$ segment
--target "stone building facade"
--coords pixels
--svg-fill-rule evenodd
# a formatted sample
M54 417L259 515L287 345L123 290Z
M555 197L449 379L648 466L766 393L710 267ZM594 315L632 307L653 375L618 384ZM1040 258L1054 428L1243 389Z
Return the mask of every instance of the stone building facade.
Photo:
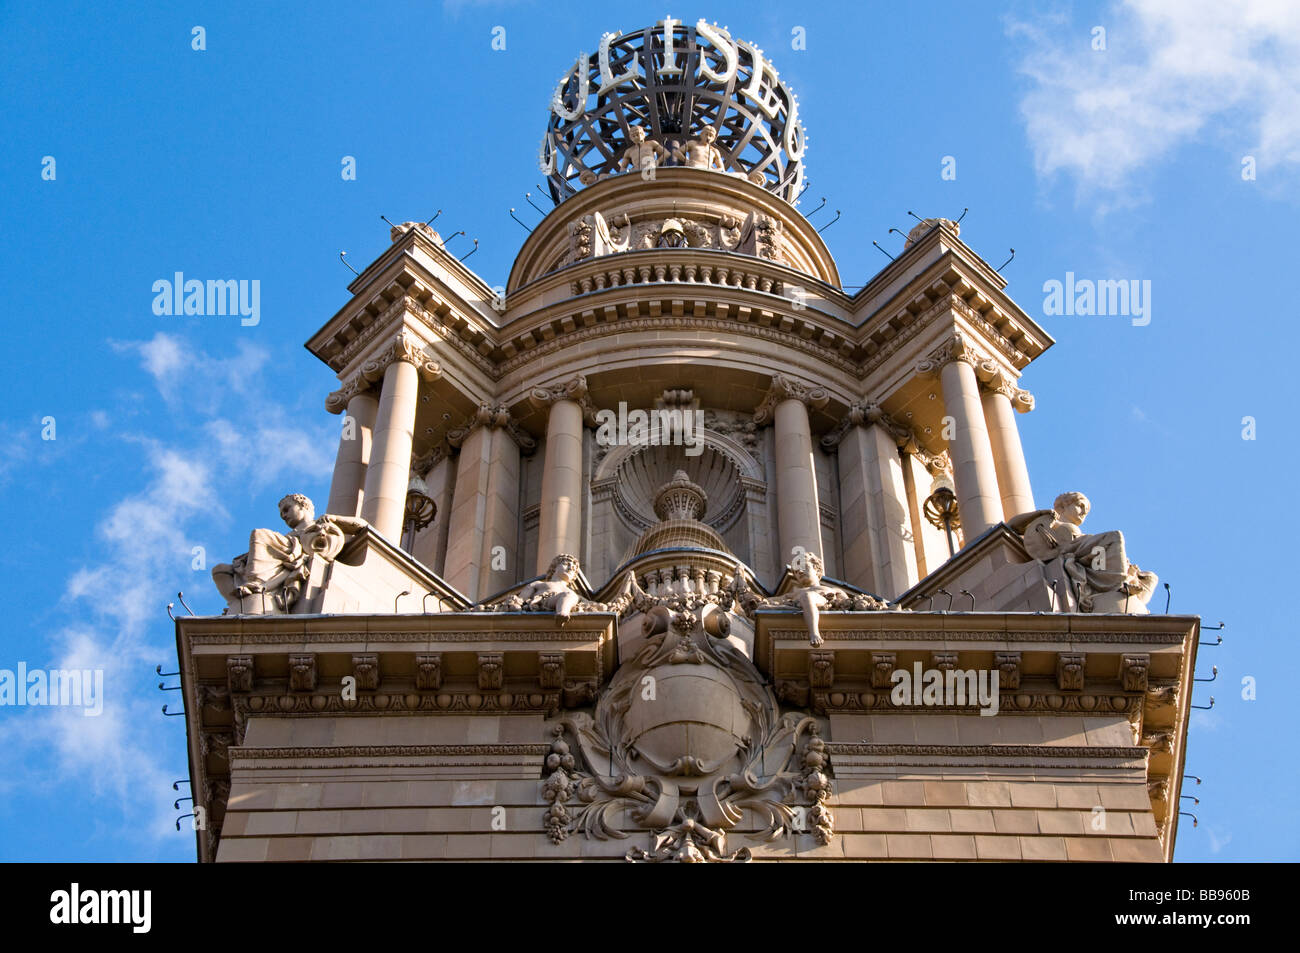
M340 382L324 405L342 420L337 462L324 511L295 494L280 502L287 531L255 529L247 553L213 571L227 613L177 621L202 861L430 859L700 861L894 859L1163 861L1172 858L1198 619L1148 613L1156 578L1130 561L1120 532L1085 533L1086 497L1067 493L1037 510L1015 417L1034 408L1020 375L1054 342L1004 291L1004 281L945 218L920 221L897 259L851 294L816 228L797 210L804 142L795 99L757 49L711 25L668 22L606 38L560 82L542 152L557 206L525 239L505 288L495 290L454 257L427 223L395 226L391 245L348 286L353 297L306 342Z

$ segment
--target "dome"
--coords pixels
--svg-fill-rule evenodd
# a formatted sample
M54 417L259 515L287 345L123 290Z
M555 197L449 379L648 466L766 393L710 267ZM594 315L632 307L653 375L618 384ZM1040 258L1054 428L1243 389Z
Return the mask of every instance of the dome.
M595 54L582 54L559 82L552 99L550 119L539 157L554 201L561 202L584 186L621 172L644 171L645 165L705 168L747 179L793 203L802 187L805 135L799 119L797 99L755 45L732 38L726 29L699 19L693 26L670 18L631 33L605 33Z

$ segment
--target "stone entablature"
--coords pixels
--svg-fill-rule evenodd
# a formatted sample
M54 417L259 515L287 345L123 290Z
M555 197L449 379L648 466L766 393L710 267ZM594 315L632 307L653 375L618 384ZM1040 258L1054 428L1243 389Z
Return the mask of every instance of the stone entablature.
M549 613L479 613L331 618L179 619L178 628L196 799L212 823L198 838L201 860L489 857L648 859L708 830L707 859L934 858L1169 860L1178 821L1169 799L1180 783L1198 624L1194 618L1039 616L1019 614L873 611L821 613L822 646L812 646L799 607L756 609L752 633L728 639L731 583L711 594L664 593L619 622L609 613L578 614L562 625ZM664 692L737 692L753 694L749 718L762 714L764 753L748 783L714 788L643 783L667 771L680 739L654 716L689 711L639 702L646 675ZM928 669L998 669L1000 710L990 718L969 706L892 704L890 674L916 664ZM730 751L732 725L715 709L716 730L685 748L706 773ZM364 854L338 839L340 830L372 835ZM639 737L639 758L608 740ZM505 833L491 824L494 804L510 816ZM743 815L716 811L731 798L746 806ZM360 824L337 828L339 808ZM615 625L624 644L615 669ZM760 700L767 681L776 701ZM640 822L622 808L648 811ZM1107 826L1088 824L1101 810Z
M1167 861L1172 858L1178 811L1169 809L1165 794L1181 787L1185 739L1200 622L1195 616L1047 616L1018 613L823 613L820 619L823 645L809 647L804 622L795 615L762 609L755 615L754 654L761 669L774 680L779 697L832 718L831 754L867 756L862 766L956 765L972 758L990 765L1040 765L1071 760L1080 766L1097 757L1140 765ZM893 672L952 668L961 671L998 669L1000 697L996 716L982 717L975 704L896 705L891 698ZM994 721L1045 719L1087 719L1099 725L1096 731L990 728ZM867 735L875 723L884 737L865 737L853 744L836 744L836 727ZM908 742L899 743L897 732L884 732L884 719L896 719Z
M433 615L242 618L185 618L177 621L177 637L185 690L191 771L197 804L206 810L210 826L199 835L200 861L213 860L229 798L232 757L245 742L250 719L475 715L481 717L541 715L569 705L587 703L615 666L612 616L592 614L575 619L562 629L537 616L457 614L455 625L435 624ZM473 744L456 746L433 740L440 732L431 724L430 747L447 753L482 754ZM355 693L345 692L345 678L355 679ZM322 755L338 757L332 745L323 745ZM545 737L534 746L540 754Z

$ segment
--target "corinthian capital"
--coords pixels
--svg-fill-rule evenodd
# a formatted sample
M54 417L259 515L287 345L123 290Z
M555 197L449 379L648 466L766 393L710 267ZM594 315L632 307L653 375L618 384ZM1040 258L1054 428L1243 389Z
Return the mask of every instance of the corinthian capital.
M325 405L327 412L335 415L343 412L352 398L371 389L371 381L366 378L360 370L345 379L340 388L327 395Z
M771 378L771 385L756 410L753 418L756 425L762 426L771 422L777 406L788 400L798 400L811 408L822 408L828 403L830 394L823 388L815 385L810 385L778 373Z
M381 379L390 365L396 362L404 362L413 365L425 380L433 380L442 375L441 366L426 353L427 344L407 329L403 329L385 341L373 352L371 357L361 368L361 373L367 380L374 381Z
M1016 379L1009 375L998 362L990 359L981 361L975 366L976 375L983 390L1001 394L1009 400L1017 412L1026 413L1034 409L1034 399L1031 393L1016 386Z
M936 377L945 365L960 360L977 369L985 359L967 340L961 333L954 333L943 340L922 359L916 364L915 372L922 377Z
M474 414L468 417L461 425L447 432L447 442L458 449L474 430L481 428L505 430L525 454L536 449L536 440L519 426L510 413L506 406L482 403Z
M884 428L899 445L903 446L912 440L913 435L911 429L894 419L877 403L873 401L853 403L836 427L821 438L821 445L829 451L837 447L851 427L878 425Z
M537 407L549 407L557 401L565 400L577 403L582 409L585 423L589 426L595 426L597 408L589 395L587 381L584 375L578 374L566 381L551 385L534 387L529 394L530 401Z

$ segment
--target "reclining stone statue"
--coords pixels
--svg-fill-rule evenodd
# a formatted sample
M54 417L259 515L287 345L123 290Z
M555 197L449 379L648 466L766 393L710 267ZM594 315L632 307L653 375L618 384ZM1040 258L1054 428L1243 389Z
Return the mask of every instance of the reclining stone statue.
M287 613L301 593L301 589L309 571L309 560L314 555L331 561L339 554L348 536L367 526L365 519L327 514L316 518L311 500L303 494L290 494L281 499L279 507L280 516L289 528L288 534L265 528L254 529L250 535L248 552L235 557L230 564L215 565L211 571L215 585L233 609L243 611L243 601L247 596L262 595L254 601L253 612L265 611L262 604L267 598L275 609Z
M553 559L544 578L531 583L497 603L475 606L478 610L497 611L553 611L560 624L567 622L580 601L580 596L574 587L578 577L579 563L577 557L563 552Z
M1070 584L1080 612L1126 612L1130 614L1147 614L1146 606L1157 585L1158 576L1151 572L1144 572L1127 558L1123 535L1119 530L1087 535L1080 528L1091 507L1086 495L1078 492L1068 492L1057 497L1051 510L1040 510L1022 514L1009 521L1011 528L1023 535L1025 549L1030 556L1046 564L1049 573L1056 567Z

